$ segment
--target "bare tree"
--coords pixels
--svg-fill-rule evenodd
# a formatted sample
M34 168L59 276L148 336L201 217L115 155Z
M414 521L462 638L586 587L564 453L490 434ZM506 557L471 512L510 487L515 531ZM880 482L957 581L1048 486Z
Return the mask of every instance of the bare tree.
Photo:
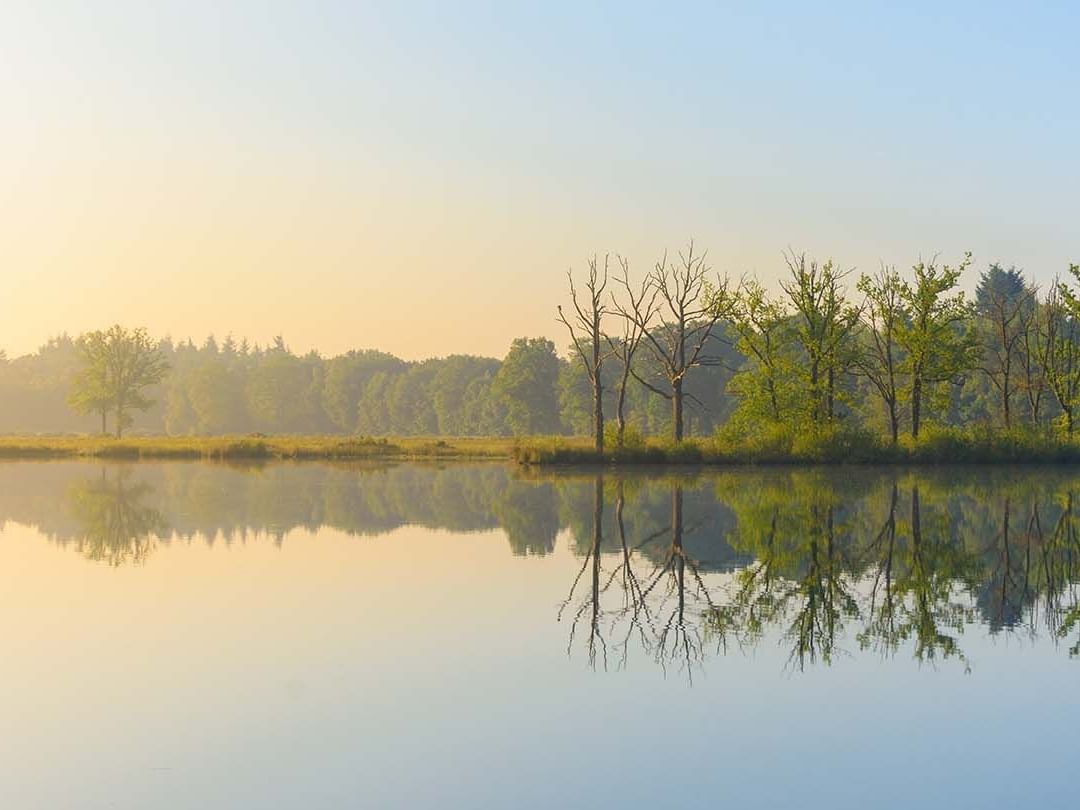
M593 398L593 414L594 448L597 453L604 453L604 429L602 368L609 352L603 347L605 343L602 328L602 321L608 311L604 295L608 280L609 257L605 255L602 273L595 255L588 261L588 273L583 296L581 301L574 283L572 268L567 274L574 313L568 318L560 305L558 308L558 318L567 328L579 359L585 370L591 385Z
M661 385L654 384L632 369L631 374L649 390L672 402L673 439L680 442L684 435L684 385L687 372L694 367L719 364L719 359L705 353L705 348L713 336L717 323L729 311L731 304L727 279L717 276L715 285L711 281L705 253L696 253L692 240L685 253L680 251L678 264L669 263L666 254L656 265L647 282L656 293L657 317L653 324L639 318L638 325L642 332L643 340L656 364L656 375L662 380Z
M628 261L623 257L617 257L623 274L616 279L625 291L624 302L612 293L612 306L622 319L622 335L617 338L610 335L605 336L611 353L620 362L620 375L616 399L617 443L620 449L624 444L626 424L625 413L625 402L629 381L632 376L634 359L645 332L655 316L657 290L646 280L636 287L630 283Z

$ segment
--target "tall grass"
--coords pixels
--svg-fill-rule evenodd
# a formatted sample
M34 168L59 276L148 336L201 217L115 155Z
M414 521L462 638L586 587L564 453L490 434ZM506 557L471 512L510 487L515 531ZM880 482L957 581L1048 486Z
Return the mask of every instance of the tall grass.
M629 433L621 447L610 434L603 455L595 453L589 439L565 437L495 438L474 437L448 438L423 437L389 438L317 436L134 437L119 440L105 437L0 437L0 458L39 458L90 457L127 459L292 460L435 459L511 459L523 465L622 464L715 465L750 464L820 464L1073 463L1080 462L1080 441L1068 436L1018 429L1007 431L982 427L926 427L917 441L905 436L895 447L876 433L834 426L815 429L800 429L787 425L763 427L751 435L734 435L721 431L715 437L687 439L678 443Z
M731 465L738 464L939 464L961 463L1080 463L1080 442L1069 437L1021 429L1006 431L987 428L927 427L916 441L907 436L894 446L884 437L869 431L833 426L797 429L793 426L781 425L765 428L751 435L733 436L720 433L716 437L687 439L679 443L652 438L632 447L613 448L599 455L583 440L552 438L525 440L514 446L514 458L522 464L568 464L599 463Z
M461 439L342 437L322 436L300 437L234 436L212 437L139 437L116 439L105 437L0 437L0 458L43 458L88 457L126 459L178 459L237 460L306 459L351 460L401 458L441 458L445 459L510 458L513 442L509 439Z

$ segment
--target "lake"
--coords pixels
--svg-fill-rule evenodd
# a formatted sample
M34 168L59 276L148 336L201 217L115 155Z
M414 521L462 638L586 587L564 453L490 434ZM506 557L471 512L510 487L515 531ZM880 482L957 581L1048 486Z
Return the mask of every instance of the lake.
M1080 666L1080 471L1066 468L776 469L706 471L527 471L500 464L396 465L13 462L0 464L0 643L0 808L171 808L964 807L1071 806Z

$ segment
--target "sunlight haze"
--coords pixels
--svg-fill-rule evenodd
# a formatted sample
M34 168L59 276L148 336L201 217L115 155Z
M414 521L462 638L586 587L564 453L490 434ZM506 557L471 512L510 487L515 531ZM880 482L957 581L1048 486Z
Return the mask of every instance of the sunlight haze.
M32 351L49 337L121 322L178 338L232 334L265 344L280 333L295 351L377 347L410 359L459 352L501 356L519 335L545 335L565 344L553 310L564 294L564 272L595 252L624 252L639 273L693 236L716 270L776 281L787 246L869 271L883 261L907 267L921 254L1018 265L1043 286L1077 255L1078 107L1077 14L1066 5L1021 9L1000 4L925 5L920 11L853 4L818 14L796 4L763 17L748 6L694 6L677 15L617 3L543 13L483 4L325 4L319 13L304 13L302 4L117 3L99 5L15 3L0 13L0 140L5 255L0 313L0 345L11 357Z

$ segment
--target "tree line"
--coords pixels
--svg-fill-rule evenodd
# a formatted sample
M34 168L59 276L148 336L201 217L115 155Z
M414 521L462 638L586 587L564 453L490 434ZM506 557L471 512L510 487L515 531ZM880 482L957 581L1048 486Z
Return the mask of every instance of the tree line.
M517 338L503 359L462 355L410 362L378 350L360 350L325 359L316 353L296 354L278 337L268 347L211 337L198 345L191 341L151 340L145 331L113 327L102 332L53 338L35 353L10 360L0 358L0 433L85 433L94 432L187 435L240 434L318 434L495 436L578 433L587 430L589 415L584 410L576 371L547 338ZM657 413L643 391L631 396L629 405L645 432L664 431L663 413ZM722 397L724 380L704 377L696 383L702 391ZM696 424L703 434L715 426L706 412Z
M1070 264L1067 280L1056 279L1042 292L1019 269L994 263L981 272L973 301L958 286L972 263L970 252L956 265L921 259L905 274L888 265L869 275L793 252L785 253L786 270L775 293L750 276L735 280L712 272L692 243L672 261L665 255L640 282L633 282L625 259L592 259L581 282L569 272L570 309L557 311L571 339L571 354L590 390L593 404L591 431L597 452L605 449L605 397L614 400L615 442L624 446L627 421L621 405L630 386L637 384L671 404L670 438L682 441L686 405L710 406L686 390L688 381L707 367L724 367L732 374L724 392L735 403L722 429L730 438L743 439L776 431L857 430L886 432L895 445L905 430L916 440L927 419L950 425L979 424L1073 433L1080 386L1080 266Z
M569 294L556 313L569 342L564 356L547 337L516 338L502 359L462 355L409 362L378 350L359 350L328 358L292 352L280 336L266 347L229 337L201 342L152 339L145 329L113 328L51 340L36 353L10 360L0 352L0 433L137 432L174 434L277 433L392 435L591 435L596 448L632 446L648 435L668 435L675 441L720 431L737 441L780 432L846 429L878 433L897 443L905 432L916 439L925 424L982 425L1073 433L1080 385L1080 266L1040 290L1018 268L991 264L979 274L975 295L970 301L959 286L972 264L968 253L955 265L921 259L905 273L886 265L869 275L789 251L781 282L772 290L751 275L736 279L712 272L706 254L692 245L662 259L639 279L621 256L592 257L582 274L568 273Z

